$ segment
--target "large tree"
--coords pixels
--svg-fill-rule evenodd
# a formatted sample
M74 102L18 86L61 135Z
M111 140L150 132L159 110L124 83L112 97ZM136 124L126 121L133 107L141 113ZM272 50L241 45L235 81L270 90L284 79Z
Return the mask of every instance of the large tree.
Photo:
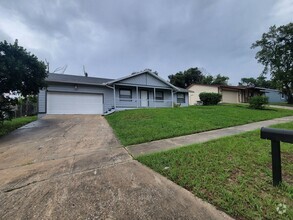
M212 81L211 84L214 85L228 85L228 83L229 77L225 76L223 76L220 74L216 75L215 78L214 76Z
M45 86L44 80L47 75L46 68L45 64L41 61L35 56L22 47L18 45L17 39L13 44L7 43L6 41L0 42L0 122L6 118L11 116L11 108L16 102L16 100L11 99L9 95L13 92L21 95L25 97L38 94L40 88Z
M252 77L248 77L250 78L241 78L241 82L240 80L239 85L246 86L257 86L256 79Z
M248 86L250 86L261 87L274 89L275 87L274 83L270 80L267 80L265 76L261 75L259 77L255 78L252 77L248 78L241 78L241 82L240 80L239 85Z
M256 58L258 62L264 65L264 74L270 73L272 80L282 92L286 94L288 98L288 103L293 103L293 40L293 23L289 23L289 24L278 27L274 26L270 27L269 31L263 34L261 39L252 44L252 48L261 48L256 54Z
M182 71L179 72L173 75L169 75L168 77L170 81L170 83L176 86L180 87L185 88L192 84L207 84L212 85L210 84L223 85L227 85L228 83L229 77L223 76L219 74L214 77L211 75L204 75L199 68L195 67L196 68L191 68L182 72Z
M168 76L169 79L171 84L172 84L179 87L185 88L194 83L201 83L204 77L204 76L200 70L196 67L195 68L191 68L183 72L179 72L174 75L173 74Z

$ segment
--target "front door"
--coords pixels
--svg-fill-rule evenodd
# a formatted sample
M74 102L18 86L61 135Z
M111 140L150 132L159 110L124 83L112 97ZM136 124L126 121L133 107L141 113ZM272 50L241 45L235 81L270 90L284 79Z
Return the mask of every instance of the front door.
M144 90L141 90L140 94L141 98L141 107L148 107L149 104L148 99L148 91Z

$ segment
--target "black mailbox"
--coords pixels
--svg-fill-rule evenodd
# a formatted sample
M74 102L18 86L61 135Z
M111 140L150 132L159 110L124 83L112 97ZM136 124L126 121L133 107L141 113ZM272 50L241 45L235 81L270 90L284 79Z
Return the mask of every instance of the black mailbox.
M289 130L270 128L266 128L262 127L261 130L261 138L271 140L272 160L273 185L275 186L279 185L282 181L281 166L281 164L280 142L282 142L293 143L293 130Z
M261 130L261 138L264 139L269 139L269 140L285 142L289 143L293 143L293 130L288 130L272 128L268 128L262 127Z

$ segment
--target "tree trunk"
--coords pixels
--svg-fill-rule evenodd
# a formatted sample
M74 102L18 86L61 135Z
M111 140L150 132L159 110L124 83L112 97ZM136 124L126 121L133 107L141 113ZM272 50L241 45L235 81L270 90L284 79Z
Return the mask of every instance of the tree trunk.
M287 97L287 103L289 104L293 104L293 94L292 96L293 92L291 85L290 87L289 84L287 84L285 85L286 91L285 89L285 94Z
M287 91L287 95L286 93L287 97L287 100L288 104L293 104L293 97L292 92L289 88Z
M293 104L293 96L291 95L289 95L288 98L287 102L289 103L287 104Z

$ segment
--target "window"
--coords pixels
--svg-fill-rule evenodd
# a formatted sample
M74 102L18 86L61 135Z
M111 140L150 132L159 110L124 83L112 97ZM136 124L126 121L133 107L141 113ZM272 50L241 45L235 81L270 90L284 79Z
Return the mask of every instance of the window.
M120 89L119 92L119 97L121 101L131 101L132 97L132 91L129 89Z
M185 94L183 93L177 93L177 103L185 103Z
M281 99L285 99L285 96L282 92L281 95Z
M163 102L164 98L164 94L163 91L156 91L156 95L155 100L162 100Z

